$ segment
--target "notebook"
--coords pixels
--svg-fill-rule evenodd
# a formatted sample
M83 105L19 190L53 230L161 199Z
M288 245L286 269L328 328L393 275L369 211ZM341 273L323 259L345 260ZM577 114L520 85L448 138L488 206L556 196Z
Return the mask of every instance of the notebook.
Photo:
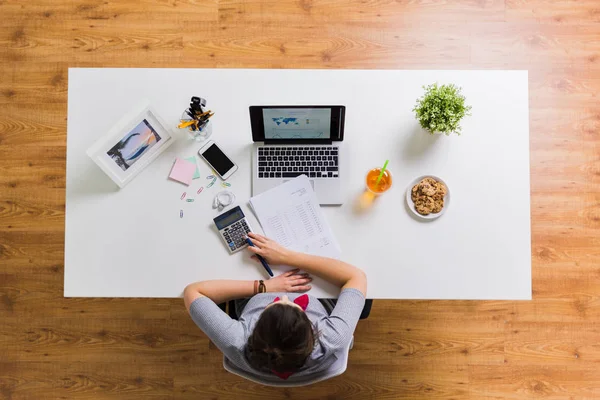
M276 241L285 247L293 250L315 255L339 259L341 254L341 250L323 213L309 179L306 175L301 175L250 199L250 204L266 236Z

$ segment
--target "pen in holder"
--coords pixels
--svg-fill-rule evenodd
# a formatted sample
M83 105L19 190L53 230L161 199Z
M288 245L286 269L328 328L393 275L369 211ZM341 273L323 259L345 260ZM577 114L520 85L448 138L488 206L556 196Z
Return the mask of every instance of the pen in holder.
M206 100L198 97L192 97L191 100L190 107L185 110L181 116L178 128L183 129L187 129L190 137L197 141L202 141L207 139L212 133L212 124L210 119L214 114L209 110L205 111L204 107L206 104Z

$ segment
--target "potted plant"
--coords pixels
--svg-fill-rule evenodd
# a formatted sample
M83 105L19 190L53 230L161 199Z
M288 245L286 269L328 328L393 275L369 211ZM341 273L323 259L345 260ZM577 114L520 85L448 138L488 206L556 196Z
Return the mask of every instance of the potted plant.
M453 84L439 86L435 83L428 86L423 86L425 93L417 102L413 110L422 128L428 131L432 134L445 133L447 136L453 133L460 135L461 131L460 122L465 115L470 115L471 106L465 105L465 98L461 93L461 89Z

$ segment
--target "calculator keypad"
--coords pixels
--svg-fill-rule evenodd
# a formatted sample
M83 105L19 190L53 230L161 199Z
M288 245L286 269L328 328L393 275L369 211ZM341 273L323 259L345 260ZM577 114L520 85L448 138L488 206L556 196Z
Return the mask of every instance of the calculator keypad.
M233 252L247 245L245 238L249 232L251 232L244 218L234 223L223 229L222 234L229 247L230 251Z

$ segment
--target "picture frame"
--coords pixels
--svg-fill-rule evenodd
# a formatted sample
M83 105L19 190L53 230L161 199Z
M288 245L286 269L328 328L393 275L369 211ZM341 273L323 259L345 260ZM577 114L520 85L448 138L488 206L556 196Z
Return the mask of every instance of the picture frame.
M141 172L174 142L174 136L162 119L151 106L148 102L143 102L124 116L104 135L95 142L86 152L89 157L117 184L119 188L123 188Z

